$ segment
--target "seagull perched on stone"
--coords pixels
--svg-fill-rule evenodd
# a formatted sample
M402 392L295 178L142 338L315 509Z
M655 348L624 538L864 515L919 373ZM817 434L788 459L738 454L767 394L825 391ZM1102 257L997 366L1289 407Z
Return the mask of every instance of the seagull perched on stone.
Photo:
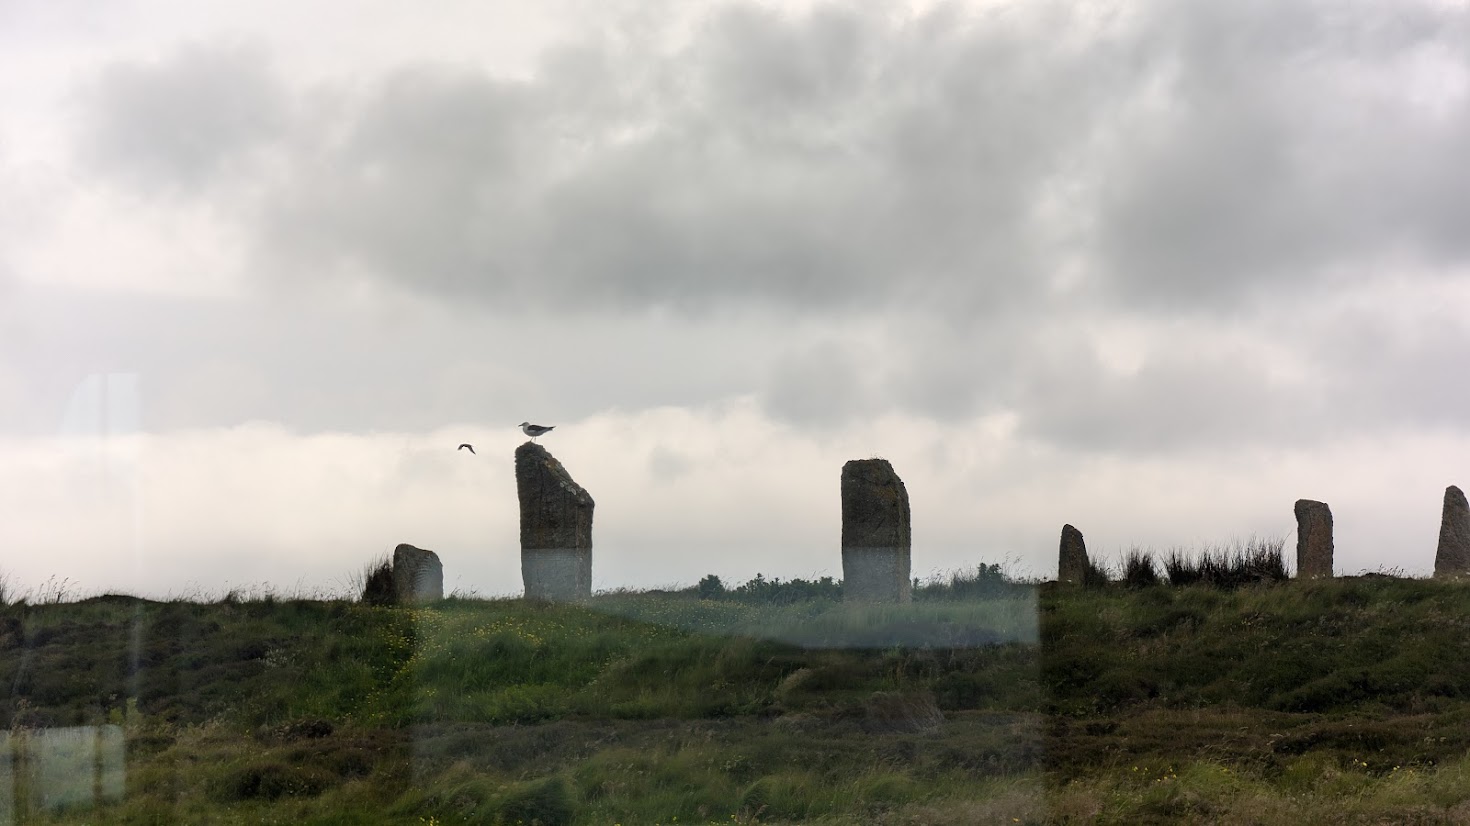
M534 441L536 437L544 434L554 429L554 426L546 426L534 425L527 422L521 422L520 426L524 433L530 437Z
M458 446L457 450L467 449L473 454L475 454L475 451L472 445L467 443L463 443Z

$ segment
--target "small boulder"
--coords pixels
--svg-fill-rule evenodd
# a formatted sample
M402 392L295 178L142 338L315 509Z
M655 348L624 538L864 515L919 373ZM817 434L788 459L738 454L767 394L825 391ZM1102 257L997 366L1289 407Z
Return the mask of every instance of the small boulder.
M396 604L411 604L443 599L443 574L442 563L436 553L407 544L399 544L394 550L392 568L393 590Z

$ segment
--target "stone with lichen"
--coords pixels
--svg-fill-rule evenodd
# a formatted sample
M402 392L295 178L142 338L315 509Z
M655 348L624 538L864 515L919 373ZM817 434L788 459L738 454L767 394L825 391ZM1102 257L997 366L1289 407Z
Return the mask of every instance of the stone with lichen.
M1333 576L1333 520L1329 506L1323 502L1302 499L1296 502L1294 508L1297 524L1297 577L1302 578L1329 578Z
M515 450L515 468L520 509L521 558L525 595L529 598L569 601L586 599L591 596L593 498L573 480L563 465L542 446L528 441Z
M911 535L909 501L904 484L887 460L874 458L848 461L842 469L841 482L843 592L844 600L906 602L912 599L911 570Z
M1470 575L1470 504L1461 489L1452 485L1446 489L1443 500L1442 516L1434 570L1435 577L1459 577Z

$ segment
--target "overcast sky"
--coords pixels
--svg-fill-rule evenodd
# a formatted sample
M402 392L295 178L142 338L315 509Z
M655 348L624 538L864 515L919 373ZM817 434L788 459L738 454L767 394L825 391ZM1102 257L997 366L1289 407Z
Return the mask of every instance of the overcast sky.
M1095 556L1279 535L1294 549L1293 501L1326 500L1336 517L1337 570L1431 572L1444 486L1470 483L1470 10L1460 3L1420 0L888 3L582 1L397 3L0 0L0 568L22 592L54 577L85 593L216 594L233 587L342 590L368 560L406 541L440 553L449 589L504 595L521 590L513 455L522 419L558 427L541 441L595 497L595 587L651 587L722 578L840 576L839 471L848 458L888 457L911 493L916 576L1002 561L1018 573L1054 577L1061 525L1077 525Z

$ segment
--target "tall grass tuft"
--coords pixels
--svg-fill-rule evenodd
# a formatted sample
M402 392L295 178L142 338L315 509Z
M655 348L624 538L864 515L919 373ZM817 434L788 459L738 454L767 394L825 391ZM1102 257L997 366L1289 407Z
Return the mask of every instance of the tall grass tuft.
M360 595L361 602L371 605L394 605L397 600L392 575L392 567L390 559L385 555L365 565L359 576L361 582Z
M1152 553L1138 548L1132 548L1125 555L1123 565L1123 583L1129 587L1136 588L1150 587L1159 583L1159 577Z
M1266 538L1251 537L1247 540L1236 540L1230 545L1208 546L1196 556L1191 557L1179 549L1171 549L1163 563L1170 584L1177 586L1204 584L1226 589L1286 581L1289 577L1284 558L1285 539L1280 537Z
M1112 579L1106 565L1100 565L1089 557L1083 576L1082 583L1085 588L1101 588L1107 586Z

